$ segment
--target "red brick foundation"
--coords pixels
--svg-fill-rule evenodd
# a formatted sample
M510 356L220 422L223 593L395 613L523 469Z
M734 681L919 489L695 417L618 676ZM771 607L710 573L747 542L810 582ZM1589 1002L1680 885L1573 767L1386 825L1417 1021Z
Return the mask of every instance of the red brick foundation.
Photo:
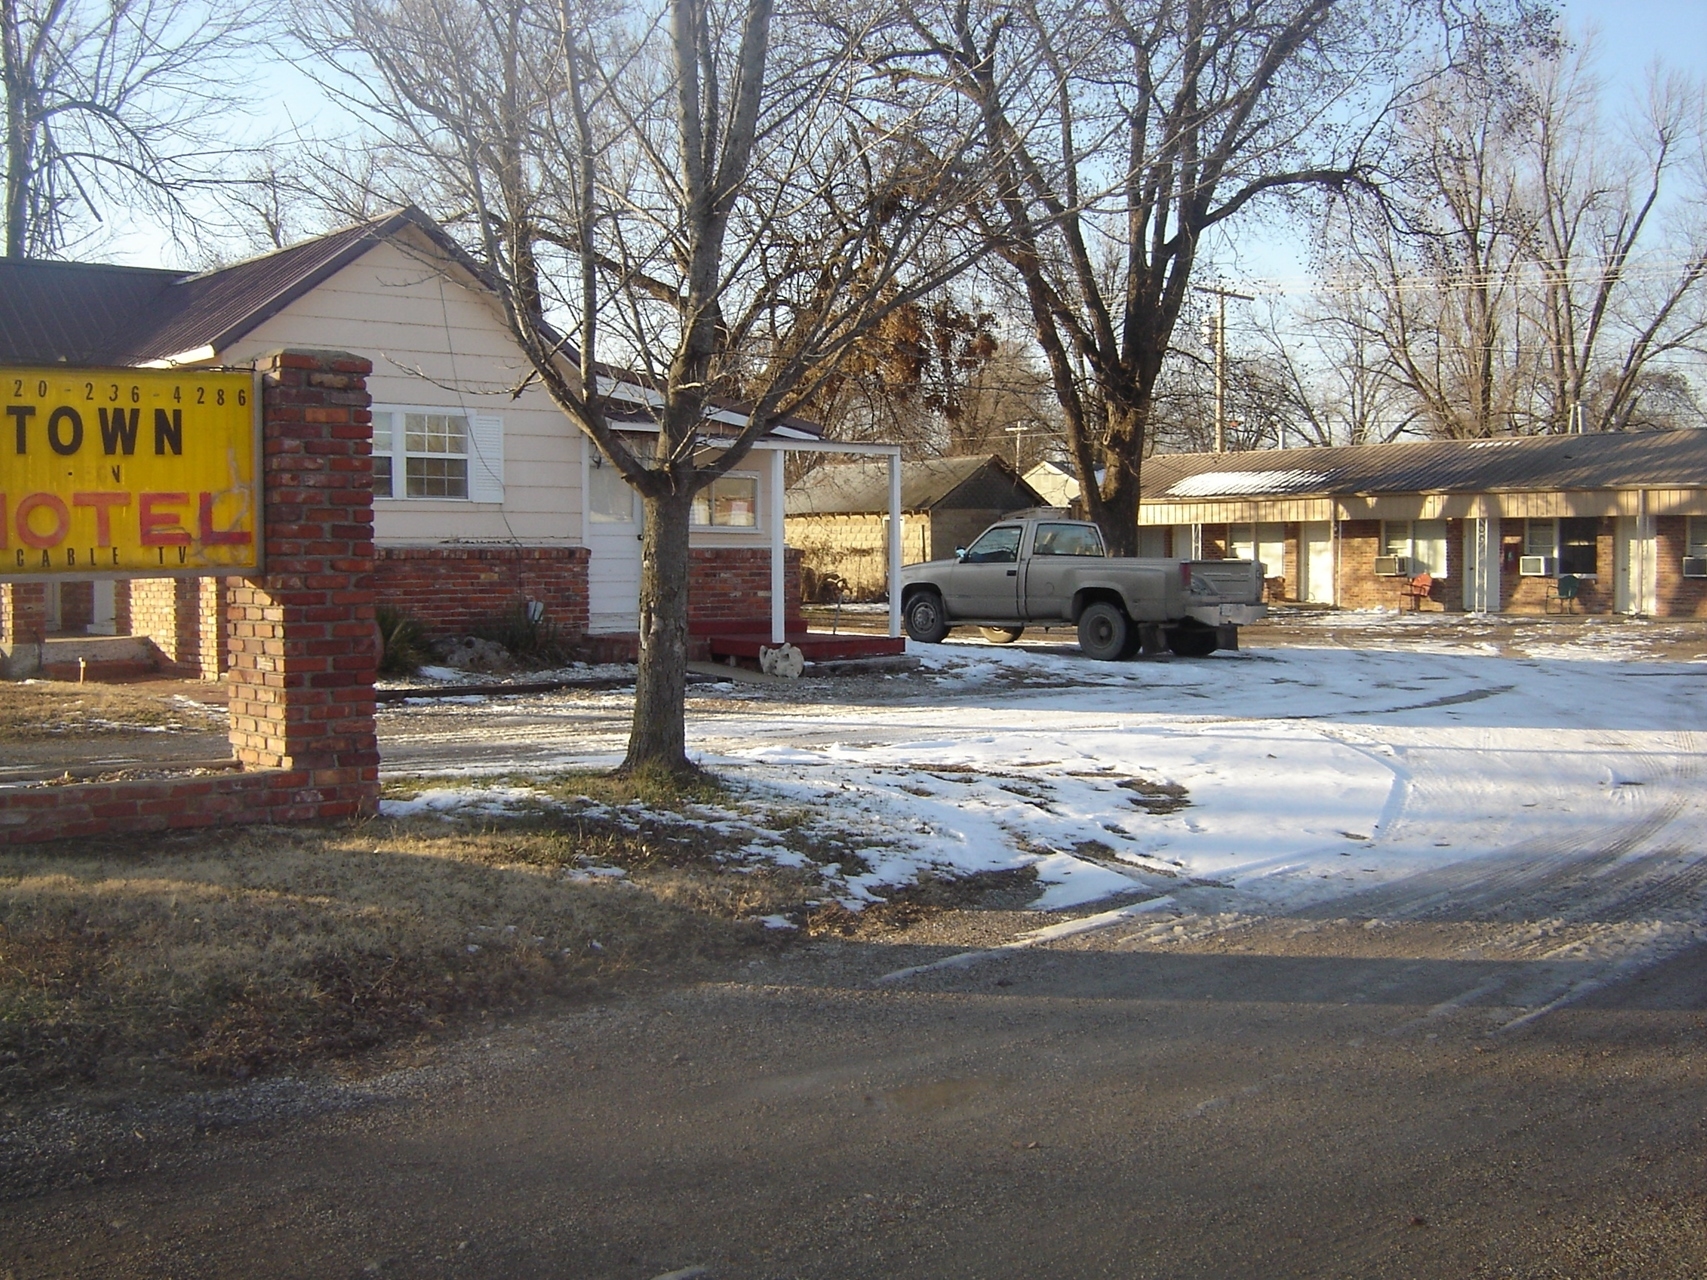
M370 362L338 353L285 351L263 360L265 575L227 580L230 636L230 738L241 772L146 781L0 788L0 843L17 844L63 837L254 822L336 819L373 811L378 802L378 753L375 733L371 429L365 380Z
M588 622L588 550L583 547L442 547L378 549L374 574L377 601L413 617L434 635L461 635L498 618L524 600L543 602L546 618L566 640L578 641L586 633Z
M771 613L771 557L769 547L761 548L691 548L689 555L689 631L701 632L705 627L762 620L764 630L769 630ZM785 616L792 624L801 618L801 579L802 551L795 548L784 548Z

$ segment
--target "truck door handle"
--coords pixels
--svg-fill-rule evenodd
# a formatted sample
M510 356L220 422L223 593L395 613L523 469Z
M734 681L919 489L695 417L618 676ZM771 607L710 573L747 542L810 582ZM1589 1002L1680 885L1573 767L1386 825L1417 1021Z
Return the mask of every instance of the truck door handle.
M1017 576L1017 569L1010 569L1006 571L1006 576L1011 576L1009 577Z

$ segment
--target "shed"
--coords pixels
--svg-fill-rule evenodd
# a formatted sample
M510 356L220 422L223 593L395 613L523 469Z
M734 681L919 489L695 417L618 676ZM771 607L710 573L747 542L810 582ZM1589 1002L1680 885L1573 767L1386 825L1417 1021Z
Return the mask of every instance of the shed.
M786 491L786 536L788 544L801 550L803 589L808 598L823 598L826 581L839 578L848 599L875 599L884 596L888 516L887 465L867 463L822 465ZM902 556L905 564L949 558L992 522L1011 511L1044 504L1044 498L997 455L975 455L904 462L901 467Z

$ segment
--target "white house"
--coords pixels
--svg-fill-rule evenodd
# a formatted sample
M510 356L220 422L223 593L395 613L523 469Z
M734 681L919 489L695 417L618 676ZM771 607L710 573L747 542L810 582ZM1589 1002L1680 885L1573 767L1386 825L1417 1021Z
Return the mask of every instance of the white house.
M345 350L372 360L376 533L379 592L435 628L452 632L525 598L543 601L561 631L600 640L611 655L634 643L640 563L639 502L614 469L535 382L478 267L425 213L409 208L206 274L51 262L0 262L0 363L126 366L249 366L262 354L285 347ZM757 621L779 634L798 608L798 576L787 572L782 538L781 463L785 449L863 450L822 444L814 424L789 419L758 444L745 465L713 486L696 509L690 596L698 629ZM208 581L160 579L119 585L101 582L0 584L0 645L36 632L129 631L149 635L169 661L216 674L218 590ZM717 416L732 427L744 420L733 409ZM865 449L896 457L893 447Z

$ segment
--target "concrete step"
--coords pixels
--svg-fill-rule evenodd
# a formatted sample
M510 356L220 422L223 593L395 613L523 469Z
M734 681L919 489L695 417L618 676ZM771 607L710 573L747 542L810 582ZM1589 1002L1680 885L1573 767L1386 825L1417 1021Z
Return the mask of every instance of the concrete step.
M39 643L20 642L0 645L0 677L20 679L41 675L51 679L124 679L152 673L160 668L160 653L148 638L137 636L62 635L48 637Z

